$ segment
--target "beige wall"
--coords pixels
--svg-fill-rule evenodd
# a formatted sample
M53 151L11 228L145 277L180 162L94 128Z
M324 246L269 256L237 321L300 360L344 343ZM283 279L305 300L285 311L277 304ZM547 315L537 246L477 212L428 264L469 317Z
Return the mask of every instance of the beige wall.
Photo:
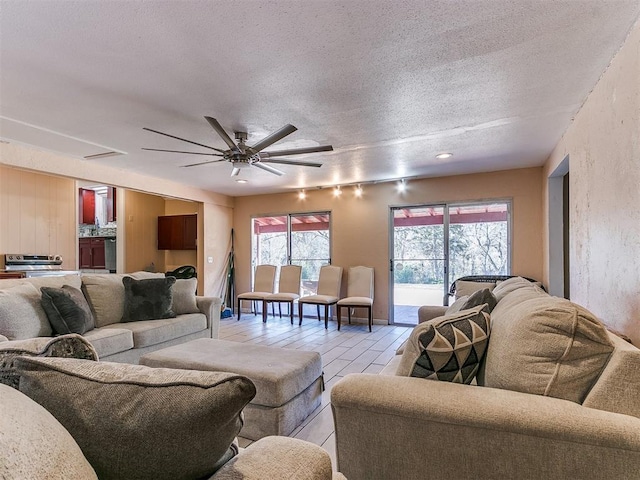
M154 271L165 272L165 255L163 251L157 249L157 217L165 214L165 202L163 198L156 195L152 195L129 190L125 190L124 199L124 219L119 224L122 229L125 240L125 270L123 274L153 268Z
M184 265L191 265L197 268L198 258L197 250L164 250L165 270L173 270L178 267ZM195 202L190 202L178 200L165 200L165 210L164 215L198 214L199 210L199 203Z
M408 181L408 190L403 194L397 193L396 183L383 183L364 186L364 194L361 199L355 198L347 187L340 198L334 198L330 189L310 190L305 200L299 200L296 192L281 194L237 197L234 213L234 228L236 232L236 280L238 293L250 289L250 221L252 216L325 210L332 211L332 263L344 267L346 271L350 266L367 265L375 268L375 288L374 319L388 319L389 277L388 269L389 255L389 207L394 206L494 199L513 199L513 240L512 273L537 278L542 277L541 223L542 219L541 168L532 168L491 173Z
M38 174L0 165L0 256L0 263L4 265L4 253L26 253L47 255L60 254L63 258L63 268L71 270L76 269L76 240L77 234L75 181L48 175Z
M548 160L544 170L543 183L544 212L548 212L547 197L547 178L564 158L569 154L570 174L570 280L571 299L589 309L611 326L629 335L640 346L640 179L640 23L637 23L622 48L614 58ZM545 228L544 261L544 276L548 279L548 233Z

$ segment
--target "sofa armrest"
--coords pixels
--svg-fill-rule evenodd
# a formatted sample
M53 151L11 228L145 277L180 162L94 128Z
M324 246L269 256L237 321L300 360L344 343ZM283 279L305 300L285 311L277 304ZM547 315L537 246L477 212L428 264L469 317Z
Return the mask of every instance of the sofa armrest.
M211 333L211 338L218 338L219 334L222 299L218 297L214 297L196 296L196 304L201 313L205 314L207 321L207 327Z
M448 307L444 306L434 306L427 305L421 306L418 310L418 322L421 323L425 322L444 315Z
M287 437L277 436L263 438L249 446L234 457L212 476L210 480L321 480L337 480L343 476L333 476L331 460L327 452L317 445L304 441Z
M351 374L340 381L332 388L331 401L336 429L337 468L350 480L400 478L408 480L425 478L425 468L431 478L481 479L534 478L633 478L640 469L640 418L592 409L564 400L504 390L405 377L359 374Z

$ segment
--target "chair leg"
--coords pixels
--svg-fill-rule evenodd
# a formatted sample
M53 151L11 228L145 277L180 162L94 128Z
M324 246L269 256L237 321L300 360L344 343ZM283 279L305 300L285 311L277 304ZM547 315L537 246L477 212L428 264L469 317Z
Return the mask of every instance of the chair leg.
M337 305L337 330L340 331L341 325L341 305Z
M317 316L319 322L321 320L320 315L320 305L318 304L316 305L317 309Z
M238 311L237 319L239 322L241 315L241 300L239 297L237 300L237 313Z
M303 317L303 303L299 301L298 308L299 322L299 326L301 326Z
M325 325L325 329L328 329L328 321L329 305L327 304L325 304L324 309L324 315Z
M262 317L263 323L266 323L267 321L267 315L268 309L267 300L263 300L262 313ZM273 306L273 303L272 304Z
M293 307L293 302L292 300L289 304L288 302L288 306L290 317L291 325L293 325L293 320L294 316L293 312L294 306Z
M373 331L372 330L372 306L370 306L368 307L369 323L369 332Z
M347 306L348 314L348 323L351 324L351 315L352 307Z
M281 302L278 302L279 312L279 318L283 318L282 317ZM274 315L275 317L275 314Z

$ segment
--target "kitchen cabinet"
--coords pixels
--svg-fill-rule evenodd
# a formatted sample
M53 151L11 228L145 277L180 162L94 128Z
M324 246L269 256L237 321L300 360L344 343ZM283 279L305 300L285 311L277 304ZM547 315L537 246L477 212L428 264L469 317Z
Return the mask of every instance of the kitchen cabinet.
M84 269L106 269L105 254L105 239L101 237L91 237L87 238L79 238L79 268Z
M78 206L79 204L79 223L84 224L94 224L96 216L95 213L95 191L87 189L80 188L79 191Z
M158 250L193 250L197 249L197 214L184 215L158 216Z

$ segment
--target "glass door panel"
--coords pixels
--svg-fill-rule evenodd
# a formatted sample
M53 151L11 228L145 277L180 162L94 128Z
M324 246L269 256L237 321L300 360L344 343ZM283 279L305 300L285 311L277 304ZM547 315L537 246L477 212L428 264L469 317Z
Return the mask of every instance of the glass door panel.
M252 218L252 286L255 272L255 266L263 264L267 264L279 266L287 264L288 255L287 246L287 242L288 220L287 216L274 216ZM278 282L278 276L276 276L276 282Z
M511 205L507 202L477 204L455 205L449 206L449 249L450 275L451 282L465 275L491 275L496 274L505 275L510 273L509 209Z
M328 212L306 214L290 215L291 223L290 249L291 253L290 264L302 266L302 295L309 295L317 293L317 283L321 266L330 263L330 216Z
M392 208L393 231L391 263L392 275L392 308L390 313L393 323L416 325L418 321L417 311L421 305L442 305L445 286L445 206L421 206L419 207Z

